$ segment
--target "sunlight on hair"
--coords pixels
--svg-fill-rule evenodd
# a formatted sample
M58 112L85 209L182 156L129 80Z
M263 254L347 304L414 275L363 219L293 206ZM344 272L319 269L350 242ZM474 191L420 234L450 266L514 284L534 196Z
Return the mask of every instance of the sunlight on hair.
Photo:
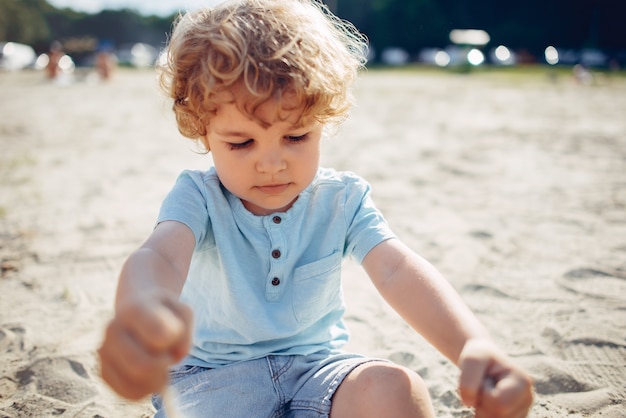
M177 21L166 52L163 52L157 64L160 82L164 92L173 100L179 130L183 135L192 139L201 139L206 133L206 128L220 105L215 99L218 92L231 89L238 81L243 83L254 100L245 110L255 119L255 109L268 100L282 97L286 91L292 91L303 110L302 117L312 117L323 123L338 123L344 120L353 101L351 87L366 60L367 41L353 25L336 17L319 1L295 1L287 6L284 2L247 0L222 3L213 8L199 10L181 15Z

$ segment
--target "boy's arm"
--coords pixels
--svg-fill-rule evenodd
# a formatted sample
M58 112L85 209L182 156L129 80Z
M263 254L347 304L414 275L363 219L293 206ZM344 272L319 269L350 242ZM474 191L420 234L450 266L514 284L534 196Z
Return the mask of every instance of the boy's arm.
M189 350L191 339L192 313L190 309L177 300L184 284L195 243L195 239L190 229L179 222L163 222L157 226L146 242L129 257L121 271L116 298L114 317L107 326L102 344L99 350L102 377L115 391L126 398L137 399L161 390L167 383L167 373L169 366L183 358Z
M406 320L409 325L424 337L449 359L457 364L461 352L466 342L471 339L489 339L488 332L469 309L455 290L436 268L396 239L391 239L380 244L370 251L363 261L363 266L379 292L388 303Z
M129 299L133 299L151 289L170 292L178 297L186 280L191 258L195 245L195 238L192 231L188 227L181 223L173 221L166 221L158 224L146 242L128 258L120 274L115 303L116 309Z
M456 291L436 268L396 239L391 239L378 245L369 252L362 264L381 295L409 324L443 354L461 368L460 388L461 397L466 404L489 416L525 416L532 402L532 386L529 376L511 361L491 340L487 331L466 305Z

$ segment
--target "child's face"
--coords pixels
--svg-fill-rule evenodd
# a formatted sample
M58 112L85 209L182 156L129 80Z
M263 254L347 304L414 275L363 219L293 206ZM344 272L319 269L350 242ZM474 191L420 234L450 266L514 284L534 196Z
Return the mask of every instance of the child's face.
M246 114L241 112L235 103L227 103L220 105L215 116L211 118L207 131L206 140L212 153L215 167L221 182L229 191L240 198L247 209L255 215L265 215L275 212L285 211L290 208L303 190L311 183L318 169L322 131L322 124L313 120L304 124L300 123L300 110L285 111L279 108L276 101L271 100L261 105L256 114L264 123L250 119ZM242 97L241 89L236 92ZM279 120L277 114L282 115Z

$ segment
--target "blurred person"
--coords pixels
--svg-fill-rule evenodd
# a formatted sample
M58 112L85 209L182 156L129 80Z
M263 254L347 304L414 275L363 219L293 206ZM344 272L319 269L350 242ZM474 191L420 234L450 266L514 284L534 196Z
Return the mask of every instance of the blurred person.
M97 73L102 80L106 81L110 79L114 70L117 65L117 59L112 51L112 45L107 42L103 42L99 47L95 59L95 68Z
M48 79L53 80L57 78L61 72L60 63L61 58L65 55L61 42L57 41L53 41L50 46L48 54L48 62L46 65L46 74Z
M579 84L588 85L592 84L594 81L594 77L590 70L586 66L582 64L577 64L573 66L572 72L574 76L574 80Z
M341 264L344 257L354 257L363 267L383 297L416 330L460 368L460 398L481 417L525 417L533 401L530 376L497 347L486 330L441 273L397 238L372 200L369 184L356 174L318 166L324 128L344 121L352 101L351 86L365 62L366 40L352 25L337 18L316 0L236 0L186 14L178 20L169 43L167 61L159 65L161 85L171 98L180 133L198 141L212 155L214 166L206 171L183 171L162 204L155 228L144 244L129 256L120 274L113 319L108 323L99 353L102 377L119 395L136 400L152 393L157 417L166 416L163 392L169 383L177 395L181 414L192 417L434 417L434 412L425 382L413 371L389 361L343 351L348 335L343 318L345 307L341 290Z

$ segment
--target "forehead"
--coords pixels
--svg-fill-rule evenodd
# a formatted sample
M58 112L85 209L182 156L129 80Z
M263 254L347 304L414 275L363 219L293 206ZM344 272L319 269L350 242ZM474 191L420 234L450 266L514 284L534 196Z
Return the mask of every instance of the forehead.
M249 91L243 82L239 82L221 91L215 93L214 98L217 105L217 115L228 113L239 113L248 119L256 122L265 127L280 122L285 122L295 127L299 127L307 124L311 122L312 118L303 115L304 103L293 90L288 90L276 96L263 100Z

